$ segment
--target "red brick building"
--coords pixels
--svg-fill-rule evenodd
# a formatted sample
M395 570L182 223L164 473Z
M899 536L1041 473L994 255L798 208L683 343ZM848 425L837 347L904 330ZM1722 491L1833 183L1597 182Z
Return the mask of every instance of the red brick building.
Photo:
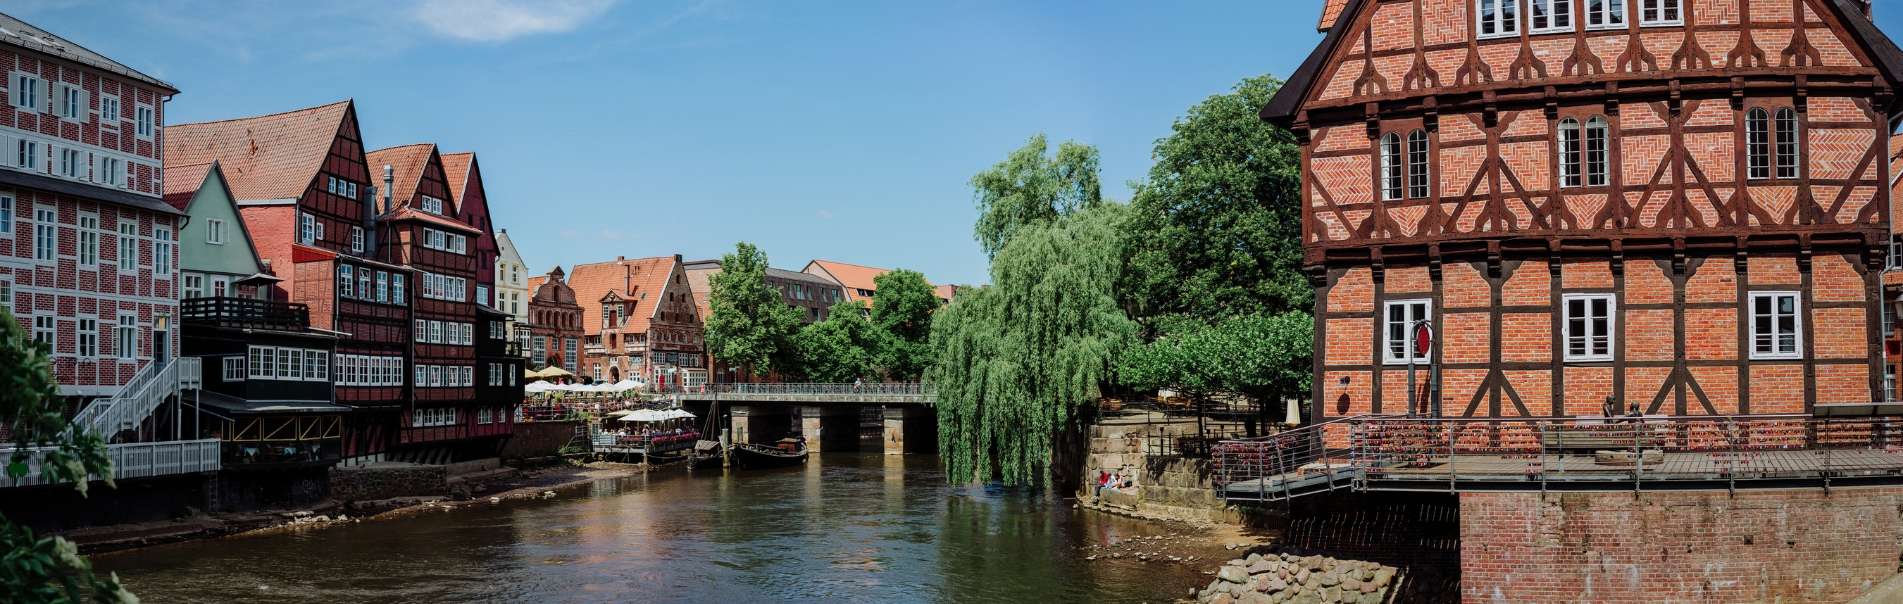
M477 399L478 365L476 350L477 330L488 328L477 312L476 286L478 275L493 271L480 265L474 244L484 232L460 221L444 165L435 145L424 143L371 151L366 160L382 174L377 223L379 254L385 262L410 267L415 271L412 324L412 407L404 412L398 439L401 444L420 444L509 435L509 422L478 422L482 406ZM473 451L487 447L479 443L461 443L456 446Z
M480 231L481 235L471 242L471 252L477 259L478 267L489 267L476 276L476 304L502 309L502 305L495 298L495 266L501 253L482 181L480 167L474 152L442 153L441 158L449 188L450 200L457 209L457 220Z
M662 390L678 384L703 384L706 377L705 351L699 314L679 255L574 265L569 282L582 309L584 339L580 375L599 381L613 382L634 377ZM565 359L578 351L562 350Z
M1867 18L1867 5L1841 0L1350 0L1327 2L1322 43L1261 113L1265 119L1290 129L1302 146L1304 257L1316 286L1315 418L1408 411L1407 362L1438 367L1438 391L1423 377L1424 411L1448 416L1523 417L1599 415L1606 400L1656 415L1808 413L1817 405L1883 400L1880 275L1891 234L1889 134L1898 117L1903 55ZM1440 341L1416 353L1411 326L1423 318L1436 326Z
M5 77L0 113L0 306L10 310L22 329L53 346L54 371L62 396L110 396L154 360L176 356L178 340L169 322L178 314L177 235L183 213L163 202L159 148L169 132L163 126L164 103L178 91L171 85L11 17L0 14L0 71Z
M578 304L574 290L566 284L564 271L556 266L548 275L530 278L528 287L532 294L529 304L527 330L528 363L536 369L553 365L580 375L580 357L564 351L579 351L581 341L584 335L582 307Z

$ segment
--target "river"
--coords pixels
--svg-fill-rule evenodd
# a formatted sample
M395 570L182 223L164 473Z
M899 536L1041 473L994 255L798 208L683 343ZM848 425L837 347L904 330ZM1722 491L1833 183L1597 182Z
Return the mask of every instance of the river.
M307 530L176 544L98 556L96 567L115 572L144 602L605 602L914 601L985 602L1169 601L1208 581L1200 572L1220 560L1221 547L1202 555L1205 564L1178 564L1088 555L1096 545L1185 530L1070 507L1068 502L1021 490L946 486L936 457L835 453L817 455L804 467L705 476L675 470L593 483L546 500L515 501Z

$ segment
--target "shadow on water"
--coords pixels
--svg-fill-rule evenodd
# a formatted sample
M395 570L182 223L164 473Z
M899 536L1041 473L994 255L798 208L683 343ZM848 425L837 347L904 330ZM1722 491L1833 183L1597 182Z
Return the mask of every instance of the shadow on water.
M1171 529L1070 508L1070 503L1033 490L947 486L935 457L831 452L799 468L691 475L673 471L606 481L552 500L504 503L302 532L179 544L101 556L96 565L115 572L147 602L287 602L928 601L979 602L1048 600L1161 601L1178 597L1206 580L1195 566L1084 558L1086 547Z

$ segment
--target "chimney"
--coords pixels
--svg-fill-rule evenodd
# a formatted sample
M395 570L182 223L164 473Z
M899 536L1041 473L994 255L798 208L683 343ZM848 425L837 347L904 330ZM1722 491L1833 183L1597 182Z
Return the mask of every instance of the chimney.
M378 216L375 200L379 189L373 184L367 184L365 188L367 189L366 194L361 202L363 207L364 249L363 253L366 258L375 257L378 246L376 225Z
M384 195L384 206L386 210L393 209L393 201L391 197L393 188L394 173L392 164L384 164L383 169Z

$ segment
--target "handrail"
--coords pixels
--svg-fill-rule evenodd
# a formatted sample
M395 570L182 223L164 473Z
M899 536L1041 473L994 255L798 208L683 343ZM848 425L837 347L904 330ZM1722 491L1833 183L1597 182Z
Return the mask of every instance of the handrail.
M709 384L702 387L705 391L724 394L759 394L764 395L797 394L917 395L934 393L935 389L928 384L916 382L895 383L741 383Z
M75 416L68 429L86 429L109 439L113 434L136 425L170 397L175 396L183 389L200 387L202 383L202 360L197 357L176 357L164 363L148 363L113 396L94 400Z

